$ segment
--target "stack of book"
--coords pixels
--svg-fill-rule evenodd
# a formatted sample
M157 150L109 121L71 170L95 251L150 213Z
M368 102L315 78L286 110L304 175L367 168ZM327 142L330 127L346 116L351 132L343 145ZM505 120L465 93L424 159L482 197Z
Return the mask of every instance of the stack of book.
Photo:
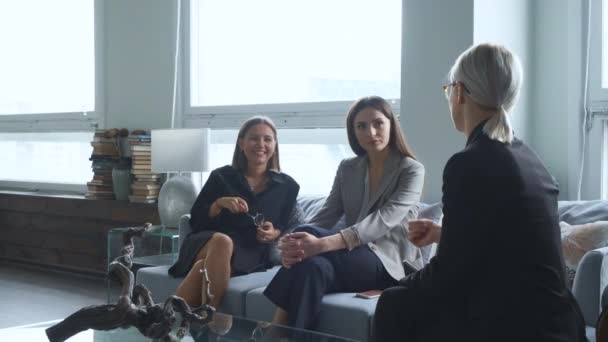
M91 199L114 199L112 176L112 169L120 161L118 146L116 139L106 137L105 130L96 130L91 144L93 148L92 154L90 158L92 162L92 168L94 175L92 180L87 183L87 192L84 198Z
M129 138L132 166L133 182L131 185L131 194L129 197L130 202L139 203L156 203L160 189L160 181L161 175L151 171L151 136L148 134L131 134Z

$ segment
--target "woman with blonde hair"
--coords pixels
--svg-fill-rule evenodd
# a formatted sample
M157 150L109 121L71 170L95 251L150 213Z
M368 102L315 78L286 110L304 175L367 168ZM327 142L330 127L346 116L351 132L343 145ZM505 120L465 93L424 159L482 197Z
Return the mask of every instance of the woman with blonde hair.
M580 309L565 284L557 209L558 186L537 155L523 142L514 136L508 116L517 100L522 80L522 71L518 58L503 46L482 44L471 47L459 56L449 74L449 82L444 88L454 126L467 137L466 147L448 160L443 173L443 218L441 227L428 220L411 221L408 239L420 247L438 241L437 253L423 269L401 280L399 286L386 290L379 299L374 319L374 339L381 341L585 341L585 331Z

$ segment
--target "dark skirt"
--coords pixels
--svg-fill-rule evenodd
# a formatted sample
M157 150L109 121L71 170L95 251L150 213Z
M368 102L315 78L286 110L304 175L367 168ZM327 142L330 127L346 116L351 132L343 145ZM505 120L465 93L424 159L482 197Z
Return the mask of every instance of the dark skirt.
M231 276L234 276L264 271L273 266L269 259L270 245L264 244L259 244L243 243L241 239L237 236L230 236L233 241L233 253L231 261ZM188 235L180 248L178 259L168 272L172 277L184 277L191 269L195 261L196 256L200 250L209 240L216 231L211 231L205 230ZM208 258L213 258L211 254Z

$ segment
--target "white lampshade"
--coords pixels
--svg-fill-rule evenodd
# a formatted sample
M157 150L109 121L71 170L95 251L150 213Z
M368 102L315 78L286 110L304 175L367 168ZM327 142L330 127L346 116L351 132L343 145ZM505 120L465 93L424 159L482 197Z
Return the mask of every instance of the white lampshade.
M151 166L152 172L160 173L169 172L196 172L209 171L209 128L200 129L156 129L151 131Z

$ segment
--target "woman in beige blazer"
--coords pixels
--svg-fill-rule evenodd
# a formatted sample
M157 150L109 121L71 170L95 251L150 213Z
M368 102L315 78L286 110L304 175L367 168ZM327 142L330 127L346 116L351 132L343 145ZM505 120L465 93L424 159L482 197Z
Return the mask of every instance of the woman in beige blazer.
M406 260L418 267L422 267L419 249L409 242L407 236L408 220L416 219L424 178L424 167L414 159L414 155L406 144L404 136L388 102L376 95L355 101L348 113L346 125L350 145L356 157L344 160L340 164L330 193L323 207L311 221L282 238L279 243L283 266L267 287L264 293L278 308L275 314L274 323L309 329L315 326L323 295L332 292L357 292L394 286L405 274L401 261ZM347 228L337 232L329 231L344 214Z

